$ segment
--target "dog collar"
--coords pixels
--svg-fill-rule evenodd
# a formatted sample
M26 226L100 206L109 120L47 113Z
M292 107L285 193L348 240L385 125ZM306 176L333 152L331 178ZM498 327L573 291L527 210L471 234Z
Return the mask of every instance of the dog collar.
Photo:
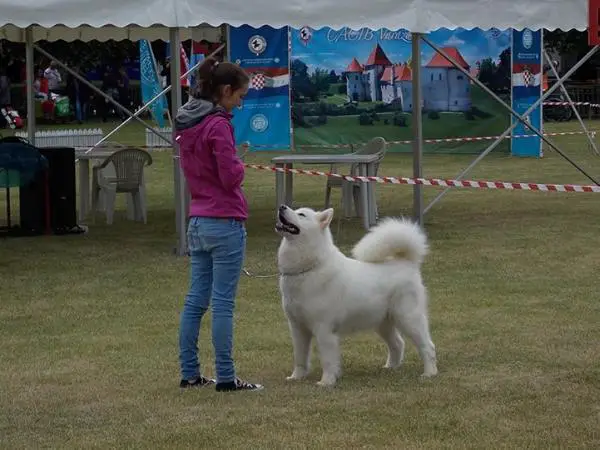
M302 275L313 270L314 269L319 265L317 264L310 266L307 268L297 272L279 272L280 274L280 276L297 276Z

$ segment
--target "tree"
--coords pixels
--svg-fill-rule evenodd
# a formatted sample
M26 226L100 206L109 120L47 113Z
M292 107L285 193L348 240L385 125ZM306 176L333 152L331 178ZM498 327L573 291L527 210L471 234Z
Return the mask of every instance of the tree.
M587 32L573 29L568 31L557 30L553 31L544 30L544 44L546 48L551 49L557 52L561 55L574 55L579 61L590 49ZM598 53L592 57L576 72L571 76L570 80L577 80L581 81L591 79L596 79L596 68L600 63L600 56ZM562 68L561 72L565 72L570 68Z
M338 83L339 81L339 77L336 73L335 70L331 70L329 74L329 82L332 84Z
M316 89L318 93L325 93L329 91L330 81L330 76L325 69L316 68L312 76L311 80Z
M308 68L306 64L298 59L294 59L291 64L291 88L293 101L297 101L299 98L304 97L309 98L314 102L318 97L318 92L315 86L312 82L308 74Z
M496 78L495 82L496 86L496 89L502 89L510 87L512 74L511 61L511 51L510 47L502 52L499 57L500 62L497 67Z
M479 71L478 79L488 88L495 92L500 92L510 88L511 68L511 51L509 47L500 53L498 63L492 60L492 58L487 58L477 63Z
M479 73L478 77L479 81L491 89L494 84L494 79L496 74L497 68L496 64L494 62L491 58L486 58L481 61L479 65Z

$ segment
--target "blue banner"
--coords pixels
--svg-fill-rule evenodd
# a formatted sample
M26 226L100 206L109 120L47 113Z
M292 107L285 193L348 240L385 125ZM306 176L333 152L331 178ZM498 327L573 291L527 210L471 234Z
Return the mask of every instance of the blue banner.
M291 145L291 136L289 86L290 85L288 28L275 29L267 26L256 29L246 25L239 27L231 27L229 39L230 45L230 60L245 69L251 78L248 93L241 108L234 111L233 121L237 144L248 141L252 148L264 150L288 150Z
M160 79L156 69L156 64L152 50L149 41L145 40L140 40L140 79L142 99L143 103L147 103L162 91ZM166 96L164 94L149 107L152 116L160 128L165 127L164 111L168 108Z
M543 66L542 62L543 40L542 30L534 31L527 29L521 31L512 29L512 108L521 115L542 97ZM511 142L511 152L513 156L530 157L543 157L542 140L526 126L512 116L512 123L518 122L513 131ZM541 104L531 112L526 119L534 128L542 132L542 106Z
M192 53L190 63L190 68L193 67L197 64L205 59L205 55L200 53ZM197 70L198 69L194 70L190 76L190 86L192 87L196 86L196 78L195 74Z

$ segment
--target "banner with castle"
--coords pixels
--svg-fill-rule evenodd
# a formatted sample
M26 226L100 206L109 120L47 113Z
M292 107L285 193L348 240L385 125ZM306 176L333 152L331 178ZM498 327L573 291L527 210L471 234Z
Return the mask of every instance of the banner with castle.
M295 148L303 152L302 146L353 144L364 142L375 136L383 136L389 141L412 140L411 120L412 102L411 35L407 30L359 30L303 27L291 30L291 90L293 135ZM422 44L422 78L425 139L500 135L510 124L509 113L481 89L426 44ZM454 30L440 29L428 35L429 39L442 48L472 74L510 104L511 92L511 30ZM487 147L480 142L458 142L426 145L425 152L479 153ZM395 144L389 150L411 152L410 144ZM496 151L509 152L509 141L501 144Z

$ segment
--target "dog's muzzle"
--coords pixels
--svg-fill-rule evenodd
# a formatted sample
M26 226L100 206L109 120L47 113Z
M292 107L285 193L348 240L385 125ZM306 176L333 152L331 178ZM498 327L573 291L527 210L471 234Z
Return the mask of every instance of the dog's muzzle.
M278 215L278 220L275 227L276 231L279 232L286 233L294 235L298 235L300 231L298 227L294 224L287 220L285 216L285 212L287 208L284 204L279 208Z

